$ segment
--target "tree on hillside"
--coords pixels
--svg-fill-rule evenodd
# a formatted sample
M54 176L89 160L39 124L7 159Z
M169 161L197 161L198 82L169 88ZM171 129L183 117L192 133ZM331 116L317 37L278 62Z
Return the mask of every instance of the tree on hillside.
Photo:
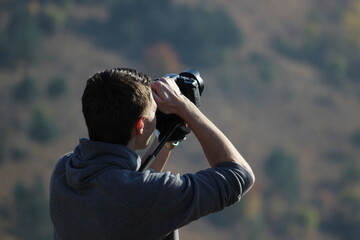
M275 236L286 236L290 237L291 232L289 231L294 224L294 216L296 219L296 206L299 201L300 193L299 179L297 159L282 148L273 149L273 150L265 160L264 166L268 184L265 192L266 200L264 208L265 221Z
M326 231L330 232L339 237L339 239L360 239L360 231L359 227L360 223L360 192L357 185L355 188L351 188L341 192L339 202L334 206L336 206L333 210L333 214L329 220L323 223L322 228Z
M49 115L44 109L40 108L38 109L37 109L33 112L33 116L29 127L29 131L28 133L31 138L36 141L40 143L45 143L55 138L57 134L57 132L53 122Z
M300 193L299 184L299 179L297 159L286 152L282 149L274 149L266 159L265 162L265 172L267 176L270 181L270 186L271 190L276 192L280 191L287 199L293 202L299 197L299 191Z
M22 81L19 82L15 88L13 94L13 98L17 101L28 103L34 101L38 95L38 91L37 87L36 82L34 79L29 76L25 76Z
M150 76L156 78L168 73L176 73L181 70L182 70L183 66L180 61L177 54L174 50L169 44L164 43L161 43L150 46L145 52L144 57L144 64L146 69L146 73Z
M356 129L351 135L350 140L353 145L354 146L359 149L360 149L360 129Z
M1 135L3 134L0 134L0 164L2 164L2 163L5 158L5 145L6 147L5 143L4 138L3 139Z
M48 34L53 34L57 31L65 27L66 25L68 16L67 15L67 10L66 6L71 2L68 0L46 0L48 1L43 1L43 3L40 9L39 18L39 25L43 33Z
M346 55L349 63L348 70L348 75L353 78L359 81L360 75L360 27L360 0L355 0L348 4L344 11L343 16L340 21L340 25L342 29L342 36L344 40L344 43L347 47Z
M264 231L267 227L264 225L263 212L263 202L261 192L255 187L241 199L241 203L226 208L222 211L217 213L210 214L207 218L209 221L218 227L226 230L236 227L240 222L243 227L242 231L244 239L257 240L264 239Z
M301 33L295 36L279 37L274 37L274 45L275 49L286 56L310 63L323 72L328 83L339 85L348 79L355 81L359 81L360 73L360 26L359 22L360 4L360 0L348 0L344 1L332 0L330 5L326 0L322 0L314 4L312 12L306 23L304 28L300 30ZM330 7L323 7L328 4Z
M55 98L59 97L67 92L67 84L66 80L60 77L54 77L48 80L47 89L47 93L50 97Z
M138 60L142 60L144 53L148 47L164 42L172 46L176 51L180 57L181 61L188 65L212 65L216 64L220 61L225 51L241 45L243 39L240 31L225 10L219 9L209 11L202 7L189 7L173 3L171 0L162 0L154 2L143 0L134 1L129 0L125 1L115 1L109 7L109 20L103 23L95 22L89 22L81 28L96 40L105 47L117 50L131 58Z
M7 10L8 18L5 25L0 30L0 67L15 67L19 62L32 63L40 58L41 52L41 44L44 34L51 34L65 26L65 23L67 18L65 4L65 0L61 1L53 1L49 0L37 1L18 0L14 1L0 2L0 7Z
M358 1L352 1L350 5L344 12L342 20L342 24L344 29L345 38L356 47L360 50L360 1L356 0Z
M40 30L37 24L37 18L29 10L27 1L20 0L13 3L14 5L10 15L10 18L6 27L0 31L0 52L3 54L0 54L0 66L13 66L19 61L23 61L30 62L36 59L37 55L38 57L40 42Z
M12 228L7 230L13 235L22 240L47 240L52 238L52 225L50 220L48 206L49 202L45 192L45 187L41 178L35 178L35 180L31 186L26 185L20 182L16 184L13 190L13 205L8 217L12 224Z

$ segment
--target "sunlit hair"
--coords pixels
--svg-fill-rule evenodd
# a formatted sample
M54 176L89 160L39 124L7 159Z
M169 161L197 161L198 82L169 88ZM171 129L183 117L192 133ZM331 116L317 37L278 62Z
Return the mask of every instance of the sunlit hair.
M140 73L133 69L127 68L114 68L97 73L88 79L82 98L82 109L88 130L90 140L106 142L117 144L127 145L131 137L131 131L137 119L143 115L151 103L151 91L150 89L151 79L144 74Z

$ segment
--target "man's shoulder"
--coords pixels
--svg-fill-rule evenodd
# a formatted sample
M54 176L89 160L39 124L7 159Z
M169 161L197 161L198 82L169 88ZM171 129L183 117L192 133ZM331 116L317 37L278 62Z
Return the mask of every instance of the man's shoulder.
M61 156L57 161L54 168L55 170L65 163L65 162L73 156L74 152L72 151L73 152L69 152Z
M73 156L74 152L72 151L67 153L66 153L63 155L58 159L58 163L62 161L66 161L64 160L68 159Z

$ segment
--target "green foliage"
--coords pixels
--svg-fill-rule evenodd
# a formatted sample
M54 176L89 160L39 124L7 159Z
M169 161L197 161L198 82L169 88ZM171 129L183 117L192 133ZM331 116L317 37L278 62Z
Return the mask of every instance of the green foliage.
M227 229L228 228L234 227L238 220L241 215L241 211L240 204L238 205L234 205L224 209L220 212L213 213L206 218L213 224L218 227Z
M168 0L160 0L155 3L150 1L144 0L132 1L128 0L126 1L116 1L109 7L110 15L109 19L106 23L87 22L88 27L87 34L95 38L103 46L118 50L130 57L134 59L141 60L145 49L156 44L164 42L171 44L179 54L182 61L188 64L204 65L209 64L215 64L222 60L223 52L242 43L242 36L237 27L227 13L223 10L208 11L201 7L193 8L177 5ZM86 32L86 26L82 29Z
M9 152L10 157L12 160L17 162L20 161L24 160L25 158L29 156L28 152L25 150L20 148L14 147L16 148L11 149L10 154Z
M0 141L0 165L5 158L5 140L4 142L1 138Z
M271 183L271 191L277 192L279 191L286 196L289 200L294 201L298 198L299 194L299 185L298 166L296 158L292 156L286 152L282 149L274 149L271 153L265 160L265 172L269 179Z
M18 183L14 188L13 192L14 196L14 206L15 212L13 217L14 221L14 228L12 232L20 239L33 240L47 240L52 238L52 227L49 215L48 207L49 203L45 191L44 187L43 182L40 178L36 178L32 186L27 186L22 183Z
M60 97L58 96L64 95L67 91L67 83L65 79L59 77L55 77L50 79L49 80L47 86L47 92L50 97L55 98Z
M356 0L352 0L349 5L348 3L346 8L344 9L341 20L341 23L344 29L344 36L348 41L354 48L360 49L360 1Z
M262 82L267 84L272 82L275 80L276 76L276 70L274 65L271 60L267 57L261 54L257 53L252 53L249 58L250 62L256 65L257 67L257 72L259 77Z
M56 1L50 1L44 5L41 11L39 19L39 25L44 33L51 34L52 34L61 29L65 27L67 19L67 12L65 7L67 4L65 3L58 5L60 3L56 3Z
M34 111L33 115L32 120L29 127L29 136L34 140L40 143L44 143L49 141L55 138L57 134L56 128L55 127L52 121L47 112L43 109L38 109Z
M333 76L329 79L336 82L334 83L339 83L340 80L345 78L348 73L348 61L344 54L343 54L335 52L334 53L328 54L324 61L325 67L325 69L329 76Z
M20 101L25 103L27 102L31 102L34 100L35 100L38 95L38 90L36 85L36 81L30 77L29 76L25 76L23 80L16 86L14 90L13 97L16 101Z
M352 144L359 149L360 149L360 129L356 129L358 130L355 130L352 134L350 138Z
M264 229L263 220L263 214L262 197L260 193L255 190L257 189L253 189L243 197L239 203L228 207L219 212L210 214L207 218L211 223L220 228L227 229L232 228L240 222L245 223L246 227L249 231L251 237L248 239L261 239L262 234Z
M346 5L342 1L332 3L337 7L327 8L323 9L323 5L316 7L313 11L317 13L315 18L309 18L308 22L303 30L301 35L294 38L287 39L276 37L273 42L274 48L279 52L289 57L307 62L320 69L324 74L328 83L335 85L339 85L347 78L355 81L359 81L360 73L360 36L359 19L360 5L360 1L352 1Z
M19 61L25 61L29 62L35 60L38 55L40 43L40 30L37 24L37 18L33 15L32 15L28 9L27 1L19 0L15 6L8 24L4 30L0 32L0 49L2 53L0 56L0 65L5 66L11 66L15 65Z
M333 149L324 153L323 158L327 160L328 161L332 161L340 163L344 163L348 161L351 158L350 155L343 151L338 149Z
M5 127L1 126L0 129L0 166L6 158L7 152L7 138L5 132Z
M327 52L327 45L329 44L328 39L324 36L320 26L314 22L309 22L305 28L304 30L302 42L300 46L300 48L302 55L301 57L316 65L321 65L324 59L324 57Z
M274 64L268 63L261 65L258 70L258 74L262 82L267 83L273 82L275 78L276 72L275 74L275 69L273 65Z
M13 67L21 62L32 63L39 59L41 51L41 44L44 33L53 33L64 26L67 18L66 11L63 1L39 1L41 2L34 1L19 0L15 1L10 1L6 3L0 3L0 6L6 9L9 15L9 18L6 25L0 31L0 67Z
M278 52L286 56L291 58L295 58L300 59L300 52L297 47L290 44L284 39L278 36L277 36L272 39L272 47Z
M302 228L302 230L310 230L317 229L319 224L319 215L317 211L313 208L311 207L307 207L297 211L294 215L293 218L294 223Z
M360 192L358 187L351 189L347 190L340 195L340 201L333 210L333 214L330 220L324 222L322 228L326 231L331 232L335 235L339 237L339 239L360 239L360 231L359 227L360 223Z
M320 25L315 22L309 22L303 31L302 35L298 37L301 40L294 43L290 40L286 41L285 39L277 37L273 41L273 47L279 52L289 57L310 63L326 72L328 70L333 70L329 67L337 60L331 60L329 63L327 56L332 53L335 57L336 52L330 48L334 48L333 38L325 35ZM331 76L330 72L327 76Z
M319 213L317 210L310 206L305 206L307 207L302 207L298 209L291 214L288 218L284 224L287 227L286 231L287 237L288 235L290 239L308 239L307 236L308 233L316 231L318 228L320 220Z
M360 164L355 157L343 162L342 181L342 185L346 186L355 185L360 181Z

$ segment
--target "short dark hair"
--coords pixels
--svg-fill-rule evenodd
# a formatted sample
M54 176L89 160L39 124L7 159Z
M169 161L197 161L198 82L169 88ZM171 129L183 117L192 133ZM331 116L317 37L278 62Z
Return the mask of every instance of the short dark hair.
M82 98L82 109L88 130L90 140L107 142L116 144L127 145L131 137L131 131L138 118L142 116L149 105L151 101L151 93L150 87L151 79L146 75L129 68L114 68L97 73L88 79Z

